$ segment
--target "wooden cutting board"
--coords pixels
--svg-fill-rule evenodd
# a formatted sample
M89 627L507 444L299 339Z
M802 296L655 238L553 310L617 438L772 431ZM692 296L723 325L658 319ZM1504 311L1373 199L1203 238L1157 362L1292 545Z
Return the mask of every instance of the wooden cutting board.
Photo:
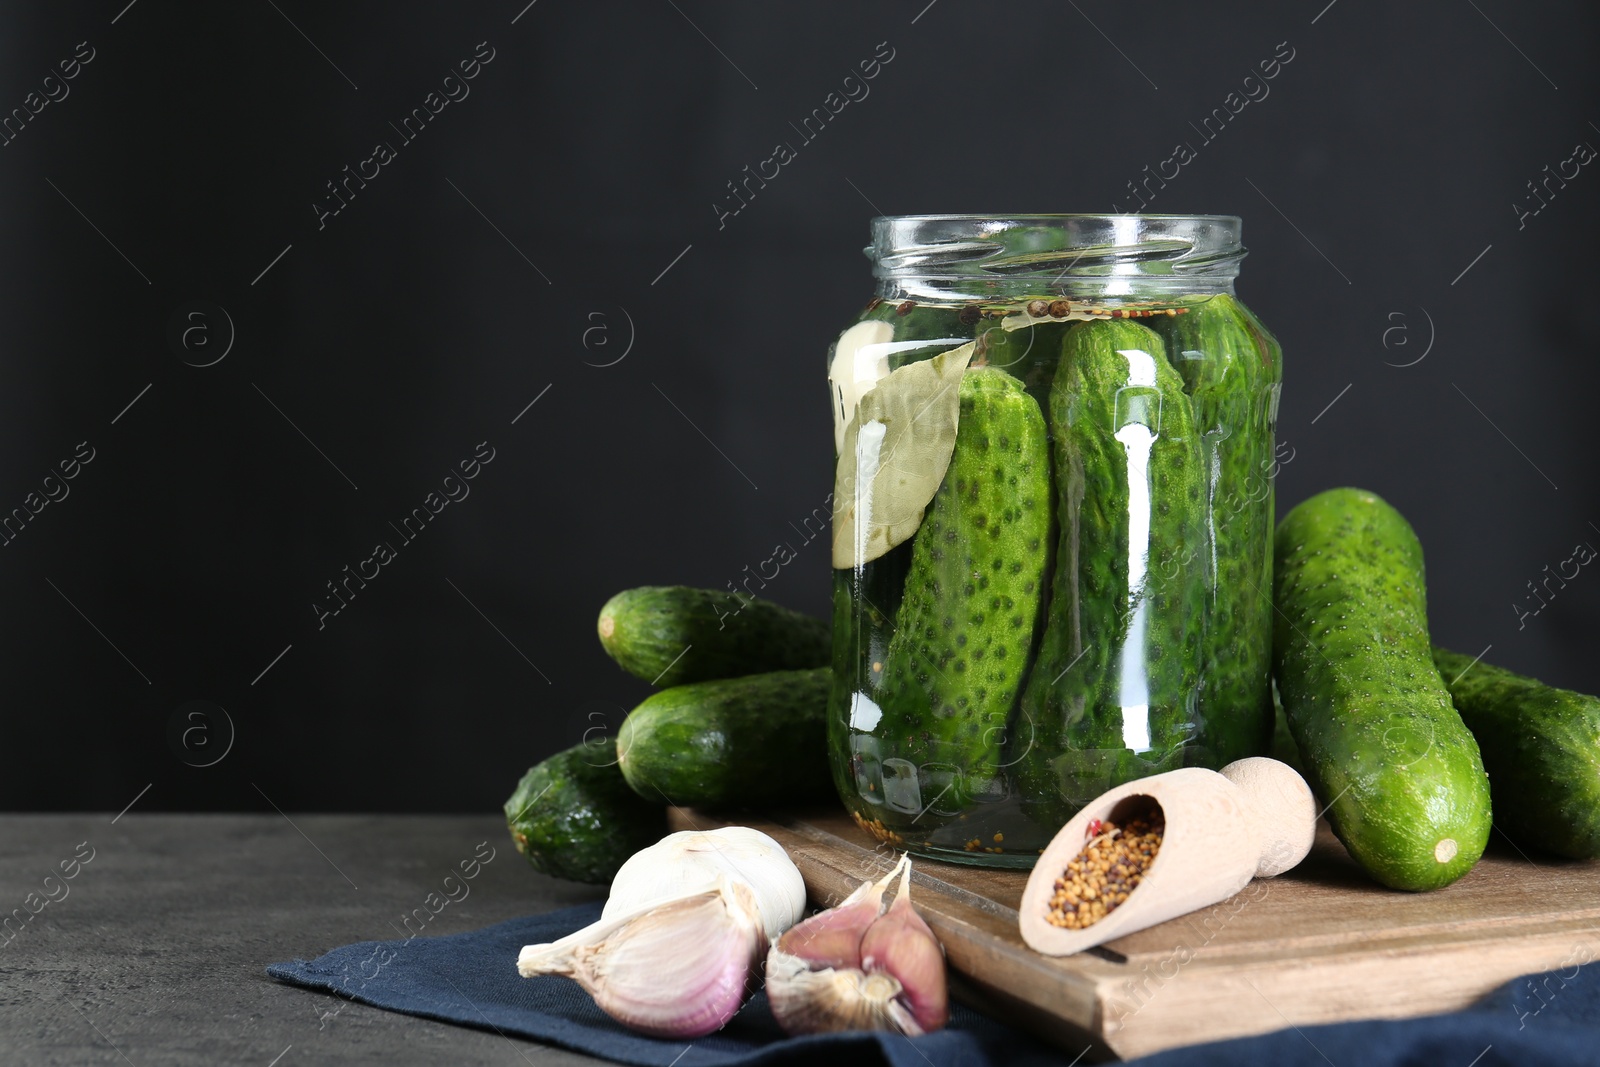
M1230 900L1071 957L1047 958L1027 949L1018 932L1016 909L1028 874L914 859L914 903L945 946L957 996L1035 1033L1072 1055L1135 1057L1172 1047L1299 1026L1365 1018L1400 1018L1462 1009L1517 975L1556 970L1600 959L1600 863L1532 862L1497 834L1489 852L1465 878L1443 890L1417 895L1382 888L1362 874L1324 823L1308 860L1280 878L1254 881ZM673 829L707 828L736 822L768 832L790 852L817 906L833 906L863 881L876 879L893 867L895 857L839 811L751 819L674 809Z

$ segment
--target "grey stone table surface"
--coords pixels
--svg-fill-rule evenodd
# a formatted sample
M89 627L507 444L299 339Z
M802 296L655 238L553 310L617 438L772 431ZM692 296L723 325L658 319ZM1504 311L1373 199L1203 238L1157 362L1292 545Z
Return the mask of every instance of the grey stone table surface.
M316 1064L576 1065L605 1062L529 1041L394 1013L273 981L262 970L270 962L315 956L352 941L395 938L399 923L462 862L494 850L461 900L449 904L432 919L424 937L448 934L603 897L604 890L540 876L516 853L499 816L273 815L167 815L127 814L0 815L0 915L12 915L0 948L0 1064L248 1065L283 1067Z

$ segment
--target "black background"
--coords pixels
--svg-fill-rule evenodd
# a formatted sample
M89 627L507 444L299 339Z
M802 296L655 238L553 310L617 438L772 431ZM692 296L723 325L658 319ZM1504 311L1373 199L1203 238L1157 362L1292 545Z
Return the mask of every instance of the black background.
M1592 8L1495 0L1262 4L885 3L359 4L111 2L10 6L0 16L0 108L15 108L86 40L95 58L0 151L0 513L17 506L84 440L96 458L0 552L0 807L246 809L471 810L497 807L528 764L618 720L648 690L605 660L592 632L597 608L617 589L650 582L723 586L788 542L800 550L766 595L817 613L827 601L828 548L793 531L831 489L825 347L873 293L861 247L874 213L1133 211L1126 187L1186 139L1200 150L1148 209L1243 215L1249 249L1238 291L1284 342L1287 371L1279 434L1295 455L1279 478L1280 509L1335 483L1376 489L1411 518L1428 552L1433 633L1441 642L1570 687L1595 691L1600 579L1586 568L1536 616L1526 587L1600 535L1596 498L1595 229L1600 176L1588 165L1533 216L1526 183L1599 139ZM412 544L390 529L486 440L496 457ZM1295 57L1211 144L1191 129L1283 43ZM894 57L810 144L791 129L883 43ZM482 43L494 57L412 142L392 129ZM385 539L400 556L321 629L312 603ZM799 153L739 214L720 220L714 205L782 140ZM396 159L320 228L315 203L385 140ZM223 752L228 725L214 709L187 749L169 740L169 721L194 699L224 708L236 734ZM210 305L188 351L169 341L169 324L195 300Z

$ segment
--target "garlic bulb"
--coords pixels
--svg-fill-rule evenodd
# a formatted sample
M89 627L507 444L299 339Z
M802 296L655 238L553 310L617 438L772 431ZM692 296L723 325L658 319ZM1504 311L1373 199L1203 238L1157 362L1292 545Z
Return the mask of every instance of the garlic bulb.
M524 947L518 958L518 971L525 977L553 973L575 979L607 1014L632 1029L660 1037L693 1038L716 1031L736 1014L748 993L747 985L768 944L755 897L749 886L719 874L715 888L602 922L548 945Z
M770 948L767 961L767 989L775 1019L790 1034L856 1029L890 1030L913 1036L941 1028L949 1018L943 951L931 930L910 905L910 856L902 856L900 863L877 883L865 883L840 904L793 927ZM882 902L888 886L897 874L901 882L892 905L884 912Z
M747 827L730 827L717 830L678 832L635 854L619 869L600 920L553 943L525 946L518 955L518 972L525 977L548 974L571 977L595 998L597 1006L626 1026L655 1036L693 1038L718 1030L740 1009L770 943L803 915L805 891L801 876L780 845L766 835Z
M806 891L801 875L782 847L768 835L750 827L733 826L705 831L679 831L632 855L615 874L601 921L659 903L714 888L719 872L748 883L754 892L768 939L774 940L801 919L805 913Z

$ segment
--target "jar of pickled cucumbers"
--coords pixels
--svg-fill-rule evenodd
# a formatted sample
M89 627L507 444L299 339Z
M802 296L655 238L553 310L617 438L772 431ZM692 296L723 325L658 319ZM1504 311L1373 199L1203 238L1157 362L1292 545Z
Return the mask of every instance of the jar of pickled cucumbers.
M1233 293L1243 249L1239 218L1227 216L947 216L878 217L871 226L876 294L830 349L828 365L836 456L833 525L833 684L828 717L835 786L858 824L881 841L945 860L1028 867L1061 825L1088 801L1119 783L1184 766L1215 767L1268 750L1274 720L1269 680L1276 416L1281 382L1281 347Z

